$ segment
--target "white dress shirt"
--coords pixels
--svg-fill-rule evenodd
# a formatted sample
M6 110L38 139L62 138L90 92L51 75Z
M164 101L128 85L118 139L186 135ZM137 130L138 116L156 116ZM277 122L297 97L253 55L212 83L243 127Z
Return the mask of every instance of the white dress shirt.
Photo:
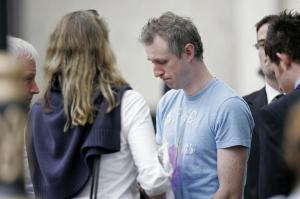
M281 94L280 92L272 87L266 82L265 83L265 86L267 98L268 105L277 95Z

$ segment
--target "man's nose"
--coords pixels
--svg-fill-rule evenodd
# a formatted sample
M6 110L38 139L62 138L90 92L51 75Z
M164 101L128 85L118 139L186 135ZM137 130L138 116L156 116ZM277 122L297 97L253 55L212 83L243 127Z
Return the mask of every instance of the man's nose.
M40 92L38 87L35 81L34 80L31 84L30 88L30 92L33 94L38 94Z
M164 70L159 66L155 65L153 69L154 75L156 77L160 77L164 74Z

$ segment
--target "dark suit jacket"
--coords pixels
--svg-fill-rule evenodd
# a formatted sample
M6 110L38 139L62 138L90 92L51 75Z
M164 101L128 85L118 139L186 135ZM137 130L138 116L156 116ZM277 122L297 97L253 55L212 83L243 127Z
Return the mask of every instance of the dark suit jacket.
M244 199L258 199L258 186L259 164L259 150L260 152L259 135L262 133L259 131L260 127L259 121L260 123L259 114L260 110L263 106L267 104L267 97L265 87L263 87L263 88L250 94L246 96L244 96L245 101L247 102L251 111L255 124L252 135L251 145L247 168L247 175L245 188L244 193Z
M260 113L262 121L262 130L263 132L260 137L261 144L260 147L260 162L259 185L259 198L263 199L279 194L288 195L291 191L294 185L295 179L292 173L286 164L282 155L282 143L283 133L285 122L288 112L293 105L300 100L300 86L299 86L290 93L283 97L262 108Z

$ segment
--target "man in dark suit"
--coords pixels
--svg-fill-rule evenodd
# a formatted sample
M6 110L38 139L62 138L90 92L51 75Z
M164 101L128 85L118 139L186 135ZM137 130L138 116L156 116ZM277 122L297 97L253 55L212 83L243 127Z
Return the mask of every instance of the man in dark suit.
M294 13L282 12L277 19L270 23L265 44L265 50L266 54L270 59L279 87L287 95L262 108L260 114L263 133L261 137L260 163L259 186L259 197L263 199L278 195L288 195L291 191L294 185L294 177L283 158L281 149L283 133L286 117L290 107L300 100L300 15L294 11Z
M262 107L270 102L275 96L279 94L279 90L277 82L275 76L274 72L271 67L268 57L265 55L264 46L265 41L267 34L269 23L278 17L277 15L268 15L263 18L256 24L257 42L254 46L255 46L258 51L261 69L264 77L265 86L259 90L252 93L243 97L248 104L255 122L255 126L252 135L251 148L247 168L247 175L245 188L244 193L244 199L258 199L258 186L259 164L259 152L260 148L259 139L259 135L264 132L259 131L260 126L259 121L259 112Z

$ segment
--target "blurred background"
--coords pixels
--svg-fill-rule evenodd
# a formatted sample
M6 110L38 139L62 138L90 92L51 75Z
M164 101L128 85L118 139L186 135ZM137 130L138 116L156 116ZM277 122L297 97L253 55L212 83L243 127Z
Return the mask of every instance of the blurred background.
M23 38L35 46L39 53L37 82L43 89L43 64L49 35L60 18L68 12L81 9L96 9L106 21L110 30L110 40L117 59L119 69L130 84L144 96L153 111L163 91L163 84L161 80L154 78L151 63L147 61L143 47L138 40L141 29L150 17L159 17L164 11L172 11L180 15L190 17L198 28L204 45L204 60L213 75L225 81L237 91L240 95L244 95L260 88L263 84L262 78L258 75L259 65L258 55L253 45L256 41L255 23L264 16L270 14L276 14L285 9L300 10L299 0L228 0L224 1L216 0L187 0L183 1L177 0L108 0L25 0L2 0L1 7L2 16L0 20L1 26L0 36L4 36L6 32L13 36ZM5 16L7 16L7 26L5 26ZM4 46L2 37L0 44Z

